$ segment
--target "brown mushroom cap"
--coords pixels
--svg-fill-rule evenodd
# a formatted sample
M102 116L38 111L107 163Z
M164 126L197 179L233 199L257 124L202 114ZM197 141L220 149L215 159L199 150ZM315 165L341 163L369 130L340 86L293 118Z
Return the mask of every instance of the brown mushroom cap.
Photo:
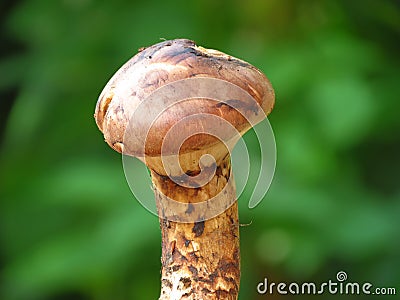
M161 155L163 140L169 130L181 120L199 113L213 115L221 118L231 124L236 130L242 134L270 113L274 104L274 92L270 83L263 73L248 63L215 50L207 49L198 46L192 41L183 39L162 42L142 50L121 67L104 88L97 102L95 113L95 117L97 125L104 135L106 142L117 151L140 157L147 156L156 157ZM163 107L150 96L158 89L181 80L204 78L220 80L217 82L228 82L237 87L238 93L233 90L226 92L238 97L221 102L199 96L175 103L169 107ZM178 153L186 153L212 147L219 141L215 136L204 134L197 134L192 136L181 145ZM199 116L199 121L183 127L182 134L187 135L206 125L207 120ZM156 119L150 112L155 110L163 111ZM243 92L251 96L253 102L244 99ZM163 153L171 154L174 150L166 148ZM126 130L135 131L126 135ZM263 113L260 119L260 109ZM142 113L138 114L139 109Z

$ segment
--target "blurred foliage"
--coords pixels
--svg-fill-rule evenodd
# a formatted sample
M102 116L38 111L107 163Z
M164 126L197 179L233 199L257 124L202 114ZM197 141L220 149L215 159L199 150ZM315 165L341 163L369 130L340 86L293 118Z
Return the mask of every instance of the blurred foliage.
M141 47L158 42L160 38L189 37L205 47L216 48L246 60L262 69L273 83L277 96L276 106L270 118L276 136L278 159L274 181L264 201L252 211L247 208L248 189L240 198L241 223L252 223L241 228L242 270L241 299L264 299L256 294L256 285L266 277L271 281L323 282L335 278L337 272L344 269L352 282L372 282L375 286L394 287L400 292L400 188L399 55L400 11L398 1L253 0L249 1L156 1L33 0L14 3L2 18L2 56L0 60L0 88L2 107L11 109L2 112L5 127L0 155L0 300L113 299L156 299L159 293L160 237L157 218L149 213L134 200L124 178L120 157L104 143L92 117L97 97L110 76ZM246 138L250 148L258 143L251 133ZM275 295L269 299L286 297Z

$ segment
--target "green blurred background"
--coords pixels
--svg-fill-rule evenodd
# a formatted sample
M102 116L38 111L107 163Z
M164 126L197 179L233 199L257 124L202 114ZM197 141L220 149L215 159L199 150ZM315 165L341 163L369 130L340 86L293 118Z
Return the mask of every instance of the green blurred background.
M247 208L247 190L240 200L241 223L252 225L241 227L242 275L240 299L290 299L294 296L257 295L256 285L266 277L273 282L322 282L335 279L337 271L346 271L350 282L370 282L379 287L400 287L400 137L399 133L400 87L400 13L398 1L241 0L229 1L122 1L66 0L4 1L0 3L1 24L0 93L1 99L0 200L0 300L95 300L156 299L159 293L160 241L158 219L145 210L133 197L125 180L120 156L106 145L93 120L94 105L101 90L113 73L141 47L159 42L161 38L190 38L202 46L218 49L248 61L265 72L275 87L277 97L275 109L269 118L276 136L278 160L274 181L264 201L253 210ZM364 297L324 295L323 299L359 299ZM254 136L248 134L247 140L251 148L256 147Z

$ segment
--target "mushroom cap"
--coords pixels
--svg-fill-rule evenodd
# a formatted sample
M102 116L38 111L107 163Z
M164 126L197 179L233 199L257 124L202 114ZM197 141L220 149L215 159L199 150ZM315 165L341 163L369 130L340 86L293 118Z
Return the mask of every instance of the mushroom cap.
M205 128L221 128L226 121L241 135L271 112L274 104L274 91L267 77L255 67L244 61L225 54L216 50L206 49L187 39L178 39L162 42L141 50L120 68L107 84L99 97L95 111L95 118L97 125L104 135L105 141L116 151L139 157L157 157L163 154L175 154L177 146L180 154L209 148L219 143L220 138L227 141L233 138L232 130L221 130L210 134L200 132ZM173 143L163 144L165 137L171 129L175 129ZM183 126L177 126L184 119Z

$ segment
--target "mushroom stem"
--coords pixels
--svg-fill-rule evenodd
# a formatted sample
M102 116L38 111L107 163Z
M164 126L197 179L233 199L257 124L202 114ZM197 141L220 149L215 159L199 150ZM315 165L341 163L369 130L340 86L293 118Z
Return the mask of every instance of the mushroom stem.
M228 154L219 166L218 164L214 177L206 185L196 188L188 188L180 186L166 176L160 175L153 171L151 172L159 215L162 234L162 271L160 300L197 299L237 299L239 290L240 278L240 259L238 209L235 191L234 180L229 180L230 172L230 158ZM164 209L169 209L164 205L166 196L180 202L187 203L188 211L190 213L192 203L197 203L210 199L219 194L219 200L225 204L226 210L213 218L192 223L183 223L171 221L164 217Z

